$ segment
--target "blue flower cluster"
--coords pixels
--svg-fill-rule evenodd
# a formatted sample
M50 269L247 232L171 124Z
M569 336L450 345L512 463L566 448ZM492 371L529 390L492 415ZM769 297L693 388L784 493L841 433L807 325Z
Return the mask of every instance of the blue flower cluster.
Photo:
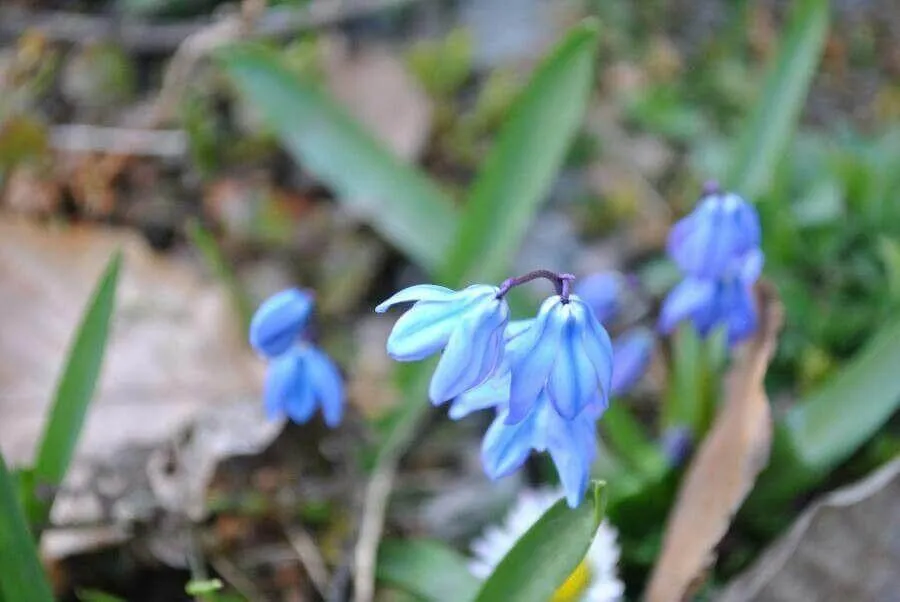
M672 331L678 323L686 319L691 321L701 336L706 337L718 327L726 328L729 345L733 345L749 337L757 329L757 312L752 288L760 275L764 258L760 246L760 226L758 214L753 206L736 194L723 192L714 184L709 184L697 207L673 227L668 240L668 253L685 275L683 281L670 292L663 304L659 320L659 329L667 333Z
M387 342L387 353L399 361L415 361L443 351L431 380L428 394L435 405L451 401L449 416L457 420L476 410L493 408L497 414L482 443L482 458L486 473L494 479L510 474L522 466L532 451L548 451L556 466L570 506L577 506L584 496L597 446L595 422L606 409L614 387L613 343L591 307L576 294L568 292L574 277L541 270L503 283L500 287L477 284L459 291L432 285L416 285L400 291L375 308L380 313L399 303L416 302L396 323ZM505 295L513 287L542 276L555 282L558 293L545 300L535 318L512 321ZM621 370L620 387L625 387L637 379L644 347L649 358L649 347L635 339L621 341L632 358Z
M325 423L330 427L337 426L342 419L345 395L342 379L338 368L324 352L304 338L309 317L315 302L310 294L298 289L288 289L272 296L259 307L251 322L249 336L251 346L261 355L269 360L264 397L267 414L273 419L286 415L296 423L306 423L321 408Z

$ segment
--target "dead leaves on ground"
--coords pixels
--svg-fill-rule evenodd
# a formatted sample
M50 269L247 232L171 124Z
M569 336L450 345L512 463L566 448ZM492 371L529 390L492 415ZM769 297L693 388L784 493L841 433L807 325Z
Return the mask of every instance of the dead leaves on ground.
M669 517L661 554L654 569L645 597L646 602L677 602L688 598L715 557L715 547L727 531L735 513L752 488L757 476L767 462L771 444L772 424L768 400L763 385L764 377L776 345L783 318L783 309L774 289L765 283L757 288L761 322L756 335L742 349L727 377L725 401L710 432L704 440L687 471L673 509Z

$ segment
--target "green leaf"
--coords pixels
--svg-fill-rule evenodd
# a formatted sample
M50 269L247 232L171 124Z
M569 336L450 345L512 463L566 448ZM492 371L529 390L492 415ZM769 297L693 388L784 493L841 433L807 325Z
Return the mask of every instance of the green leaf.
M519 540L484 583L474 602L547 602L583 561L604 515L606 499L604 483L595 481L591 484L587 498L577 509L569 509L564 499L560 500L545 513Z
M83 316L57 387L54 399L38 451L34 471L35 485L56 487L62 482L71 461L100 373L114 306L116 287L122 259L120 253L116 253L109 262L94 291L89 305ZM34 499L30 500L29 515L34 524L40 525L46 521L53 499Z
M829 2L825 0L800 0L795 5L784 39L765 80L761 98L742 131L724 183L749 198L755 198L766 189L793 133L824 47L829 25Z
M471 600L481 584L468 570L465 559L454 550L439 542L426 540L400 541L384 541L380 546L377 567L377 578L386 583L415 595L426 602L457 602Z
M470 193L446 270L444 279L451 282L468 281L483 282L501 279L527 231L540 204L547 194L581 125L593 82L593 66L598 37L597 24L591 19L573 29L543 62L513 105L493 147Z
M365 219L386 238L422 267L432 271L442 264L455 235L458 217L451 200L435 183L415 168L404 163L354 120L342 107L315 84L299 78L287 68L275 53L260 47L246 45L231 48L219 54L226 71L249 101L259 110L295 159L333 189L341 202Z
M827 384L789 410L776 431L771 462L761 475L748 507L758 510L762 505L779 505L811 487L863 445L900 408L900 318L894 319L860 351L858 355Z
M186 584L185 591L188 595L197 596L212 594L221 590L224 586L222 581L218 579L209 579L205 580L194 580L190 581Z
M0 456L0 598L6 601L53 602L52 590L43 571L37 549L32 538L10 474L1 454Z

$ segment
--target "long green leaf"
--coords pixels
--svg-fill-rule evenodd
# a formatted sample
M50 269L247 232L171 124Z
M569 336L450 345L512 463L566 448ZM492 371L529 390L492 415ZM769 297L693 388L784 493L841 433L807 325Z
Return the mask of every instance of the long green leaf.
M21 507L9 472L1 453L0 456L0 595L4 601L53 602L53 594L40 562L39 556Z
M249 101L259 109L287 149L297 161L334 189L341 202L365 219L384 236L423 268L432 271L442 265L455 235L458 217L451 200L435 183L415 168L405 164L362 127L335 101L315 84L300 78L289 70L276 54L260 47L241 46L229 49L220 55L226 71Z
M593 82L593 66L598 37L597 24L589 20L574 28L542 63L510 110L509 116L471 191L461 220L458 238L452 248L445 281L489 281L498 279L507 268L528 229L541 202L547 194L583 119Z
M469 572L464 558L455 551L437 541L418 540L414 541L386 541L382 543L378 553L377 576L379 580L415 595L426 602L463 602L472 599L480 586L479 581Z
M34 477L37 486L58 486L62 481L68 469L99 377L107 341L114 306L116 287L122 259L120 253L116 253L106 267L94 291L68 354L64 370L58 383L54 399L38 451ZM44 499L36 502L37 506L30 518L40 524L46 521L53 499Z
M896 319L870 341L858 355L827 384L789 410L776 431L771 460L768 467L761 475L753 495L748 502L748 507L758 509L763 505L780 505L812 486L837 465L846 459L870 438L900 407L900 319Z
M829 23L829 2L825 0L801 0L795 4L783 43L766 77L760 102L743 129L725 181L728 187L750 198L754 198L766 189L777 164L781 159L795 128L825 44Z
M574 510L567 507L565 500L560 500L545 513L519 540L484 583L474 602L547 602L584 559L603 518L605 510L605 484L593 481L586 500Z

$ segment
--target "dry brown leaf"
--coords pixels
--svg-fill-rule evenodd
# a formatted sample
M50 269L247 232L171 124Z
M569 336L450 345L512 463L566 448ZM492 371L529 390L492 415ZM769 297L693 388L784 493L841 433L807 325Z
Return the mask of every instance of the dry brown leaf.
M761 555L755 564L731 583L716 600L720 602L791 602L799 600L822 602L887 602L897 600L900 589L900 548L898 544L900 526L900 459L896 459L862 481L829 494L804 513L790 530Z
M742 349L727 377L725 403L714 424L688 468L673 510L669 517L661 554L654 569L645 597L648 602L677 602L687 598L713 560L715 547L728 530L733 516L752 487L758 474L767 462L771 444L772 428L770 410L763 383L768 364L775 349L783 315L782 307L773 288L763 283L757 289L761 320L757 334Z
M337 99L363 124L399 156L411 161L421 154L429 137L433 112L431 102L429 98L397 58L385 48L377 46L366 47L363 51L351 53L344 38L330 37L323 41L325 74L328 87Z
M57 497L53 518L64 523L113 520L122 515L134 520L143 509L167 508L153 493L134 500L149 490L131 486L132 479L147 483L148 452L168 443L185 428L196 428L203 415L211 413L220 418L200 427L203 433L214 432L214 455L233 448L243 454L242 440L235 448L222 441L231 433L261 433L255 440L266 439L264 415L259 400L263 366L246 347L223 287L200 273L195 263L179 257L154 255L137 234L96 227L49 228L5 218L0 218L0 361L0 448L14 466L30 464L67 349L95 282L115 249L123 249L124 259L110 341L101 379L63 492ZM230 413L238 415L241 429L220 427L221 419ZM125 496L133 498L128 503L113 507ZM232 409L243 404L250 410ZM198 513L190 506L182 510Z

